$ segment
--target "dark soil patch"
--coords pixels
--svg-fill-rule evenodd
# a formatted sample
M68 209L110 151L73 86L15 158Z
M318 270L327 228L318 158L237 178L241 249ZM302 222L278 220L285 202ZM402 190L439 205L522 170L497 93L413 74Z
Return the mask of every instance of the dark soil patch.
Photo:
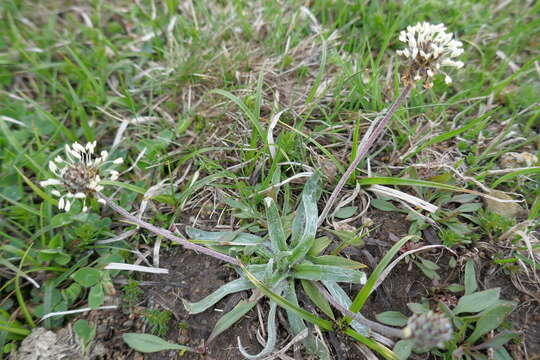
M105 345L110 355L106 359L202 359L230 360L243 359L237 348L237 338L252 354L260 351L261 347L255 338L259 323L255 309L207 346L206 357L188 353L181 357L174 351L141 355L130 350L122 341L121 334L128 332L150 332L141 315L142 309L169 310L173 315L166 338L169 341L188 345L196 348L204 344L219 318L242 298L250 296L246 293L226 297L213 308L197 315L188 315L181 300L198 301L237 276L231 268L212 258L179 248L168 250L162 248L160 266L169 269L169 276L144 275L140 280L145 293L143 302L126 314L119 311L106 313L98 312L89 315L91 321L98 324L97 340ZM362 313L370 319L375 319L376 314L385 311L399 311L407 315L411 314L406 304L427 299L434 307L438 300L450 298L452 294L443 290L443 286L452 283L462 283L460 271L450 269L447 264L451 256L447 251L435 250L431 252L423 252L421 256L437 263L442 268L438 271L441 276L440 282L434 282L425 276L416 265L403 262L395 268L365 304ZM487 259L477 258L479 283L485 288L502 287L502 299L519 301L519 305L510 318L512 329L523 331L526 352L520 344L507 347L515 359L527 359L539 354L540 322L537 305L514 287L508 276L500 271L495 276L488 270L494 267ZM407 235L409 224L404 215L373 210L368 215L378 227L367 237L365 246L347 248L342 254L369 265L368 274L397 240ZM337 333L326 333L326 339L332 350L333 359L365 359L354 340ZM288 326L281 317L280 345L290 340L284 327ZM359 286L343 287L352 298L359 291ZM312 305L301 294L300 299L308 310L315 311ZM303 355L303 359L309 359L308 355Z

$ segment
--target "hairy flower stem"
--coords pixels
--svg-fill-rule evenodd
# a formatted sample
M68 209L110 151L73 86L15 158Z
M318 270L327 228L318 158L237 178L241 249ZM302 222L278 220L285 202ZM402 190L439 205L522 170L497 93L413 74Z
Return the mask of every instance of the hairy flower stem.
M323 286L317 283L316 286L321 294L327 299L329 303L342 313L344 315L353 319L361 324L366 326L382 335L395 338L406 338L403 330L390 327L381 324L370 320L358 313L354 313L347 309L336 301L328 292Z
M347 169L336 186L321 213L318 220L318 226L322 225L325 219L336 200L343 187L348 180L354 170L366 155L368 151L377 140L383 131L389 121L400 105L408 96L413 87L414 83L408 83L402 92L387 112L383 118L377 125L371 134L366 134L366 138L362 139L356 157Z
M237 259L210 249L190 242L173 234L173 233L165 229L157 227L140 219L137 217L132 215L126 210L117 204L112 200L103 194L96 191L97 196L105 201L108 206L116 212L131 222L154 233L155 234L163 237L180 244L186 248L192 250L205 254L234 265L241 265L241 262Z

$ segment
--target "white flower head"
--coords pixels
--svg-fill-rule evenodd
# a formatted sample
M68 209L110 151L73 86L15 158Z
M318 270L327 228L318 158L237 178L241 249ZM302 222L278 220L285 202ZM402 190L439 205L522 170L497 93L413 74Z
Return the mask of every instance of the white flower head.
M116 180L120 175L118 171L114 170L114 167L123 162L119 158L112 160L107 160L108 155L108 151L102 151L98 157L95 154L96 141L88 143L84 146L76 142L71 145L65 145L65 159L59 156L57 156L49 162L49 169L56 177L39 182L42 187L52 186L56 187L51 192L52 195L59 197L58 208L68 212L75 201L80 200L83 202L83 211L87 211L86 199L92 196L94 192L103 190L103 187L100 183L103 177L110 180Z
M445 81L448 85L452 80L449 75L439 69L443 66L459 68L463 67L464 62L452 60L463 53L463 44L459 41L453 38L453 34L446 32L446 27L442 24L433 25L427 22L422 22L408 28L400 32L399 40L407 45L406 49L396 51L398 55L402 56L409 61L409 68L403 79L407 81L425 79L424 87L428 88L432 86L432 79L436 74L441 73L445 75Z

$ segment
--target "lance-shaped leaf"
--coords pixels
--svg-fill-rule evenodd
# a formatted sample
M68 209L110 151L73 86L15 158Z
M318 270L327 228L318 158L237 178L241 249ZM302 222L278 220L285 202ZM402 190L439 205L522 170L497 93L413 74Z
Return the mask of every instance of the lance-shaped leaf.
M314 264L338 266L343 268L358 269L367 267L366 265L356 261L339 256L333 255L324 255L310 258L310 261L314 263Z
M136 333L123 333L123 339L129 346L135 350L140 352L149 353L161 351L166 350L174 350L189 351L194 352L194 349L187 346L171 343L164 340L159 337L150 334Z
M236 279L222 286L212 293L206 297L199 301L194 303L183 300L183 304L187 311L191 314L197 314L202 312L216 304L219 301L226 296L233 293L250 289L254 287L250 281L246 279Z
M229 253L236 250L245 249L245 251L254 251L261 255L268 257L271 256L271 252L263 245L264 239L256 235L242 232L241 231L219 232L210 232L201 230L191 227L186 227L186 232L188 236L193 242L205 245L223 253Z
M499 302L500 288L494 288L467 295L465 295L460 298L457 305L453 310L453 314L458 314L466 312L471 313L478 312L483 310L498 302Z
M276 205L272 198L266 197L264 200L266 208L266 213L268 225L268 230L269 236L271 243L272 248L274 252L279 251L286 251L287 249L286 237L278 210Z
M319 174L315 174L309 178L305 185L301 196L302 200L298 206L295 217L292 224L291 244L292 248L297 246L303 234L305 229L306 217L307 210L303 201L304 197L312 197L316 203L320 189L318 182L319 178Z
M363 272L351 269L328 265L321 265L305 263L293 265L293 274L294 278L317 281L330 281L366 284L366 276Z
M267 329L268 337L265 346L259 354L253 355L248 354L242 345L239 336L238 339L238 345L240 353L246 358L250 360L253 360L261 358L270 354L273 352L275 347L277 338L276 317L276 313L277 305L274 301L270 301L270 309L267 318Z
M212 232L200 230L192 227L186 227L186 232L189 237L197 242L198 242L210 245L246 245L244 246L261 244L263 242L263 238L252 234L236 231L224 232Z
M324 342L311 334L309 334L307 338L302 341L309 353L313 354L320 360L330 360L330 353ZM300 317L293 311L286 309L287 316L289 325L294 336L304 331L307 327L301 317ZM290 279L288 288L285 297L293 306L299 307L294 281Z
M296 244L293 237L292 244L294 247L290 260L291 264L301 261L312 247L314 242L317 229L318 211L316 200L316 195L319 189L318 182L318 175L313 175L307 182L302 193L302 214L297 215L297 217L302 215L303 221L303 230ZM296 229L298 226L296 219L293 222L293 235L298 236L298 230Z
M308 280L301 280L302 286L305 292L314 304L322 311L328 316L332 319L335 319L331 307L329 303L320 292L312 282Z
M233 309L222 316L217 322L210 336L207 341L207 343L211 342L213 339L229 328L251 310L257 303L259 298L252 301L247 301L241 300Z
M473 332L467 341L468 343L472 344L474 343L483 336L490 331L496 329L504 320L507 314L513 310L514 306L510 304L505 305L499 305L484 311L480 314L480 318L476 324L475 328Z

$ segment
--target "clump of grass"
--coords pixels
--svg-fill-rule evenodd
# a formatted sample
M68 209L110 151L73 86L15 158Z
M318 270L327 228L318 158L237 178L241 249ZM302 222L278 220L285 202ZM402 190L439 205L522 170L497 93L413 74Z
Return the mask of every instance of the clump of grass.
M155 335L160 337L166 335L167 331L168 331L172 314L169 310L149 309L145 309L142 313L142 317L146 322L149 327L150 332Z
M125 311L128 311L134 307L138 303L141 301L141 297L144 292L139 286L137 280L129 279L127 283L122 288L122 293L123 307Z

